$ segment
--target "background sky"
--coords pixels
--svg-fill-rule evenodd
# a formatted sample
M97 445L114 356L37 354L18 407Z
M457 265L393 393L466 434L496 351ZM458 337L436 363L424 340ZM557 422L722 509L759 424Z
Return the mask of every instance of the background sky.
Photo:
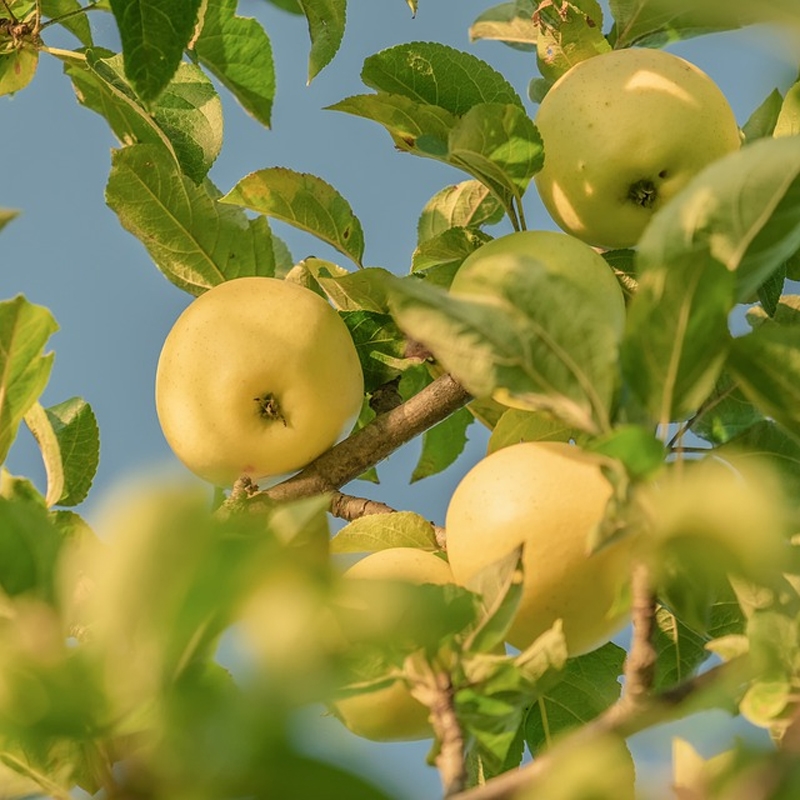
M50 342L57 355L51 381L41 400L46 407L78 394L92 404L101 430L101 462L90 499L78 509L91 523L109 490L123 481L154 472L184 474L162 438L153 403L153 377L164 335L191 298L169 283L152 264L143 246L120 226L115 215L104 204L103 193L115 141L104 120L79 105L58 61L43 55L35 82L15 97L0 98L0 207L21 209L22 215L0 234L0 300L24 293L30 301L50 308L62 328ZM467 28L492 0L422 0L415 20L403 0L350 0L346 37L337 58L307 87L308 34L303 19L284 13L264 0L241 0L239 14L258 17L272 39L278 83L272 130L267 130L245 114L223 89L225 145L209 176L224 193L248 172L277 165L315 174L332 184L347 198L365 228L365 264L407 273L416 241L416 221L426 201L441 188L468 176L436 162L396 152L387 133L373 122L321 109L347 96L367 91L358 76L365 57L393 44L418 40L440 41L474 53L503 73L524 99L532 116L536 109L527 99L527 83L535 74L535 57L493 42L469 43ZM783 91L796 79L798 44L786 31L753 29L704 37L669 47L706 70L728 97L741 125L774 87ZM307 746L343 761L356 760L368 774L385 777L402 797L438 796L439 782L435 770L422 766L428 743L391 746L372 745L352 737L333 719L319 719L315 708L301 734ZM442 475L408 486L419 445L414 442L390 458L381 469L382 486L359 484L351 490L442 522L447 501L459 478L484 454L486 433L473 424L470 442L462 459ZM711 754L731 725L719 715L635 738L634 749L643 765L654 764L674 729ZM36 446L24 427L6 464L13 473L27 475L44 487L44 474ZM311 254L341 263L342 258L309 236L277 223L273 228L288 244L296 261ZM529 228L554 228L532 190L525 201ZM112 19L95 13L97 40L114 43ZM50 29L45 41L52 46L77 47L77 42ZM511 229L501 224L488 231L496 236Z

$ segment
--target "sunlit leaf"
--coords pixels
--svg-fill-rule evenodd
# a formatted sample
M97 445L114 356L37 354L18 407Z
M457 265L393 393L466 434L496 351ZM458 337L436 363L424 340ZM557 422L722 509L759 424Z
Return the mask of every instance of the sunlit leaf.
M14 93L26 87L34 77L38 64L38 50L26 46L8 53L0 53L0 96Z
M411 547L428 551L434 551L439 549L432 524L414 512L395 512L384 514L371 514L352 521L338 532L331 540L331 553L349 553L372 552L383 549L397 547Z
M426 204L422 211L417 226L418 246L451 228L474 228L497 223L502 219L503 212L497 200L482 182L475 180L467 180L455 185L449 186L436 193Z
M469 31L470 40L498 40L522 50L534 50L539 33L538 27L533 23L531 14L520 13L517 2L503 2L488 9L480 14L471 25Z

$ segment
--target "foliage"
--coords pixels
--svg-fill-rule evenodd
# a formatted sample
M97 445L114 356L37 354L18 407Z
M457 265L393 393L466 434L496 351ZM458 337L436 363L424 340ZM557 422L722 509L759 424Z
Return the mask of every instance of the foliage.
M655 217L634 249L603 254L626 297L625 321L577 276L546 269L533 257L503 270L468 297L447 292L461 262L492 239L486 229L505 215L515 230L525 230L525 195L548 154L524 101L505 77L471 53L424 41L396 45L366 58L360 77L370 92L345 97L329 108L381 124L396 149L459 169L461 181L436 192L420 213L415 252L404 277L362 262L367 232L339 190L299 166L258 169L222 191L207 176L224 143L220 85L260 124L270 126L276 80L268 32L239 13L235 0L99 0L82 8L76 0L3 0L0 22L0 96L24 91L43 57L57 58L80 103L104 118L117 139L104 198L171 283L194 296L240 275L275 276L298 282L328 299L349 326L365 374L365 406L351 436L326 456L352 459L347 469L375 480L375 458L357 445L367 428L403 442L398 404L432 403L445 371L474 395L420 428L422 451L411 480L422 480L457 462L472 424L491 428L490 452L518 441L569 440L604 457L614 493L589 547L622 536L641 538L641 562L649 566L650 628L637 618L630 653L652 644L650 678L614 643L572 659L558 623L519 654L502 647L520 596L520 552L499 558L466 588L385 583L363 592L340 581L335 556L403 546L446 555L443 534L418 514L369 504L331 539L329 514L341 486L314 473L307 491L301 477L261 492L245 482L211 496L185 487L147 487L110 500L103 525L93 532L74 509L88 495L99 460L99 430L92 408L78 396L44 409L39 401L52 369L53 315L20 295L0 302L0 462L4 462L23 421L38 442L47 472L44 490L2 468L0 483L0 795L67 798L76 787L97 796L214 800L237 797L388 798L390 790L305 752L295 736L299 710L401 681L432 710L436 760L450 795L486 782L484 797L509 797L500 777L516 774L526 748L542 767L545 796L579 799L591 781L571 764L617 764L594 789L606 798L625 796L628 757L620 738L695 709L724 708L771 732L776 747L758 752L742 746L706 763L687 746L676 745L676 784L688 797L729 798L735 785L762 786L760 797L790 797L799 790L797 687L800 673L800 563L795 552L800 481L800 301L790 281L800 275L800 82L783 95L770 90L745 125L743 149L707 167ZM527 91L535 102L576 62L624 46L649 46L761 22L800 25L794 3L611 1L608 21L596 0L512 0L487 9L470 27L471 39L491 39L535 55L539 71ZM270 0L308 23L310 80L331 66L345 36L346 0ZM349 268L311 257L296 263L270 226L272 219L295 226L340 251ZM94 39L97 14L112 14L121 53ZM48 45L51 25L61 27L79 40L72 51ZM751 330L733 336L730 315L747 304ZM0 208L0 231L17 213ZM645 697L630 698L637 680Z

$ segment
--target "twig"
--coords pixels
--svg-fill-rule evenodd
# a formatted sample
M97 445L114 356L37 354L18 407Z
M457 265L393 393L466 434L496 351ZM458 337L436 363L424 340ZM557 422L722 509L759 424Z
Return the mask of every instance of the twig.
M631 616L633 631L632 643L624 666L625 693L631 702L638 703L648 696L652 690L655 674L657 655L654 645L656 598L652 588L650 570L644 562L638 562L633 567L631 584L632 598Z
M471 399L468 392L448 374L439 377L416 395L401 405L377 417L370 423L317 458L296 475L279 484L254 495L250 502L253 507L258 507L260 500L285 501L336 491L388 456L397 449L466 404Z

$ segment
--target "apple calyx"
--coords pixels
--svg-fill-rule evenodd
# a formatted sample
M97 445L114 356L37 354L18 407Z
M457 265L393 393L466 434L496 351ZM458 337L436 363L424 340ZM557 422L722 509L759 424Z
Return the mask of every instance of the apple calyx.
M630 186L628 193L628 198L637 205L647 209L652 208L656 203L658 196L658 190L654 182L649 179L641 179Z
M267 392L253 399L257 405L259 415L263 418L270 421L280 420L285 428L287 426L287 421L282 411L276 396L273 393Z

